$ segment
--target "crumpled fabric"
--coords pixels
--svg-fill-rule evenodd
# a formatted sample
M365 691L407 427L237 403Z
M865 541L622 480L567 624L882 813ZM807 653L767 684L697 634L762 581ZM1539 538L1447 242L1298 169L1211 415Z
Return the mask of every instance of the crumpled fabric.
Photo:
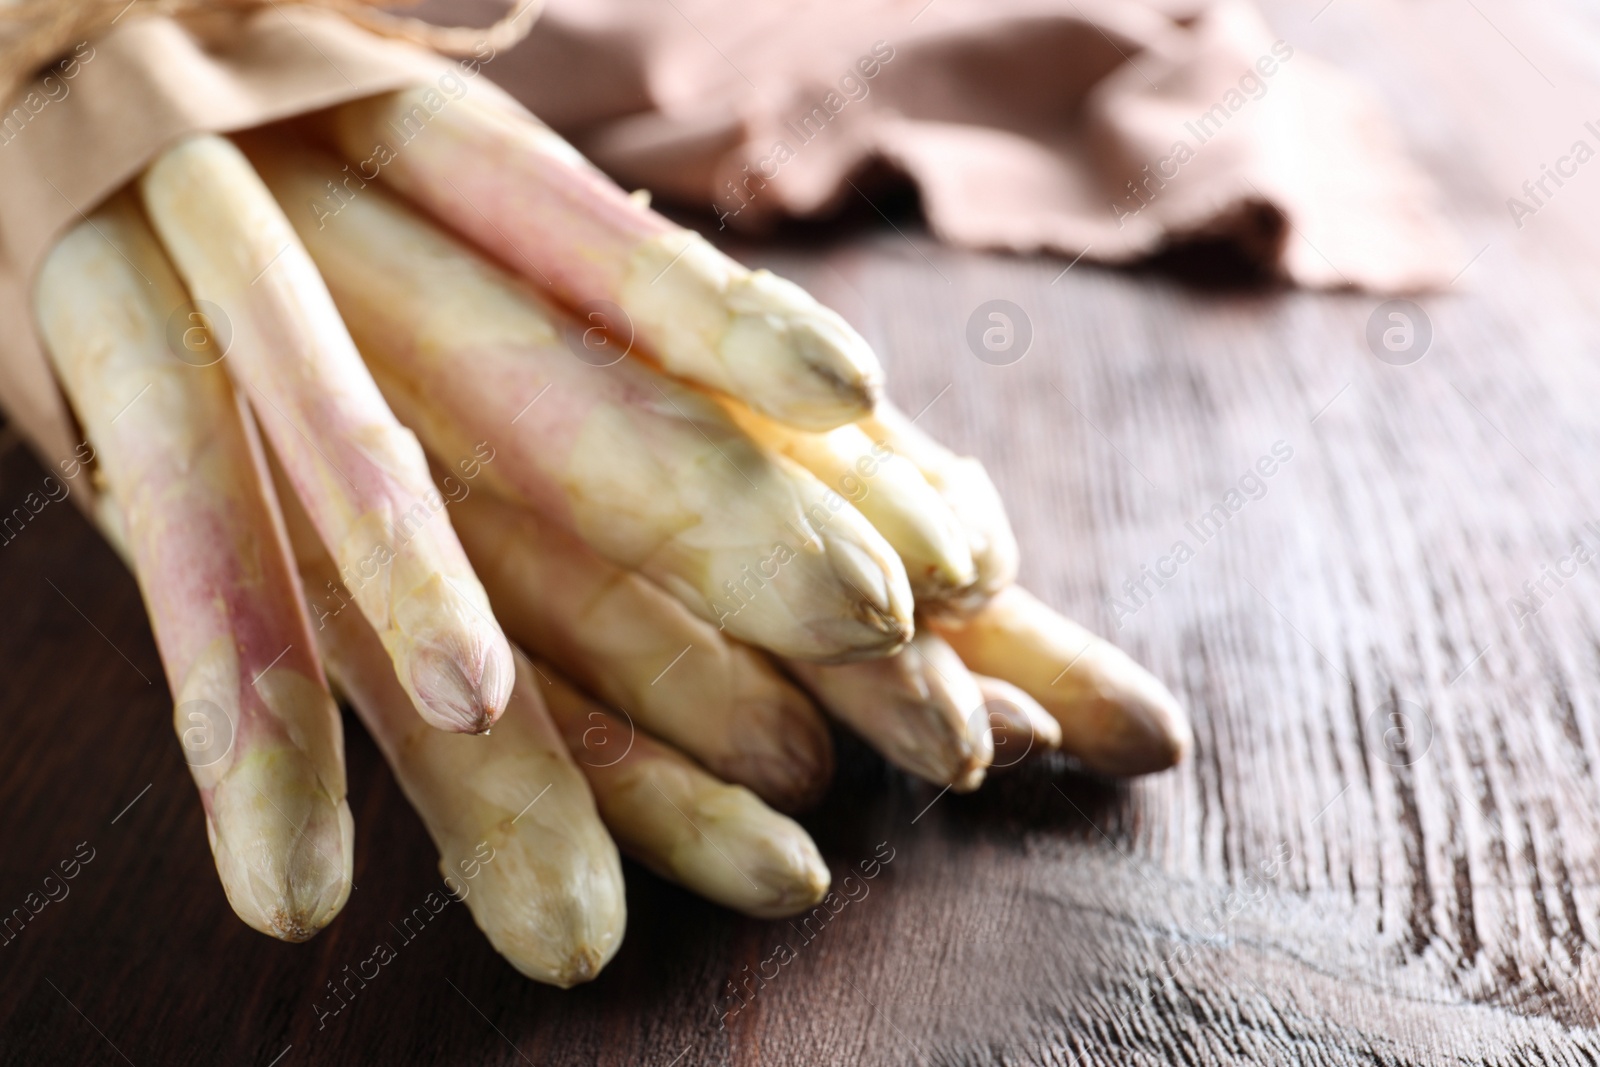
M952 245L1128 264L1193 242L1220 243L1263 272L1306 287L1412 291L1443 286L1466 260L1440 212L1432 184L1412 161L1382 106L1358 81L1277 36L1247 0L826 0L772 5L731 0L552 0L526 43L496 61L487 72L620 181L676 204L715 212L721 226L761 233L779 219L825 217L853 199L875 203L882 191L866 179L890 169L915 185L930 231ZM430 13L455 18L478 0L440 0Z

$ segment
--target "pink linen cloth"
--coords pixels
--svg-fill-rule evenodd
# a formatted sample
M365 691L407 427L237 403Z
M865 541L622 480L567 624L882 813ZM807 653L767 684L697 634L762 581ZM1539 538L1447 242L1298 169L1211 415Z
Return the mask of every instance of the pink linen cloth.
M1405 291L1442 286L1460 265L1460 245L1439 214L1432 185L1411 161L1383 109L1361 84L1272 32L1248 0L817 0L789 5L707 0L552 0L528 40L485 70L626 186L647 188L665 201L715 211L723 225L758 232L779 217L817 218L874 192L858 178L885 164L915 184L931 232L952 244L1126 264L1197 239L1225 241L1258 267L1300 286ZM450 20L499 9L485 0L436 0L427 13Z

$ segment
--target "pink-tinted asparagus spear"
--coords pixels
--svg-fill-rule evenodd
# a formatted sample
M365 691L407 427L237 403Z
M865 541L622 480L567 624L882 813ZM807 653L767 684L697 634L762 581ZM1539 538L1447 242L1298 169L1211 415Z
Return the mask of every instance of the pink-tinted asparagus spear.
M225 139L209 135L189 138L164 152L141 178L140 187L153 223L195 298L208 302L221 331L229 335L226 364L239 380L352 595L383 641L403 685L424 718L444 729L474 732L486 729L503 708L512 684L512 654L452 530L415 436L396 421L364 366L316 269L278 206L238 149Z
M447 102L431 89L421 87L340 107L333 119L334 135L357 173L352 180L343 175L317 199L326 215L341 210L345 186L379 175L449 225L549 291L554 300L585 312L598 300L617 306L638 343L671 373L735 397L771 417L808 430L826 430L869 414L881 389L882 372L869 346L843 319L797 286L763 270L751 272L723 255L697 234L677 226L631 198L552 132L529 117L465 100Z
M181 354L192 357L216 342L190 308L180 283L130 197L115 202L69 233L44 262L35 295L39 326L74 409L96 451L110 509L141 588L176 704L174 721L204 805L208 835L227 898L243 920L258 930L292 942L308 939L337 915L351 888L353 826L346 796L341 725L323 678L257 441L222 367L186 364L169 346L169 322L177 320Z
M542 515L571 530L612 562L644 574L731 635L796 657L834 659L885 654L902 644L911 631L911 595L904 567L885 540L850 503L790 460L767 455L734 425L716 403L629 358L607 368L589 364L561 341L562 316L543 305L521 284L375 186L364 190L323 227L302 206L319 195L337 162L266 143L254 154L263 175L290 212L392 405L444 462L467 456L476 440L488 440L496 456L483 478L508 489Z
M619 948L625 928L625 896L619 855L598 814L594 798L548 714L529 666L521 661L508 708L490 736L464 736L431 729L414 714L370 625L352 608L321 613L316 634L332 679L356 710L439 850L441 874L494 947L525 976L565 988L594 978ZM306 591L317 598L337 574L301 510L290 501L284 510Z

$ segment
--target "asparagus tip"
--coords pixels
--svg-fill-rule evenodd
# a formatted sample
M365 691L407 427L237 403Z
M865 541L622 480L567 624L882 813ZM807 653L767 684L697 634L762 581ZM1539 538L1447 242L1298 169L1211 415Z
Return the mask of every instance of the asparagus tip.
M438 641L421 641L411 657L409 684L419 711L435 726L449 731L479 734L486 733L506 708L513 677L513 667L508 648L502 643L472 642L478 647L462 648L453 631Z
M954 770L949 777L951 791L959 794L973 792L982 784L993 761L994 753L993 734L986 714L979 710L976 714L968 716L965 742L956 753L957 762Z
M1061 726L1053 716L1031 696L1015 685L1000 679L973 674L984 700L983 709L992 727L995 751L994 769L1009 768L1036 754L1059 750L1063 737Z
M875 355L859 335L841 322L836 324L815 315L805 315L790 322L790 334L801 357L818 379L832 389L840 409L855 413L857 418L871 415L882 397L884 389L884 377Z
M734 316L719 346L725 362L747 388L745 398L774 418L803 430L826 431L872 414L883 392L883 370L872 348L841 316L820 304L802 288L765 270L757 270L731 283L726 298ZM773 374L791 364L790 359L803 373ZM770 383L782 386L774 391Z
M909 641L914 631L912 616L912 598L907 577L897 558L874 559L863 545L847 537L832 536L828 531L823 533L826 548L836 572L858 595L853 605L855 617L866 629L869 645L852 651L873 656L891 653Z
M785 888L774 908L777 913L788 915L816 905L826 896L831 884L831 872L813 848L805 851L799 860L800 870L796 872L794 881Z
M541 828L496 842L505 869L485 868L488 875L467 900L475 920L494 948L524 976L564 989L594 980L619 949L625 928L625 899L619 855L595 818L597 852L586 856L590 843L553 834ZM549 867L557 868L554 883L550 878Z
M831 873L812 840L804 830L783 816L754 809L745 817L749 820L740 829L752 835L752 840L740 841L736 838L723 842L741 861L754 885L750 894L738 893L747 898L742 906L733 905L757 918L774 919L792 916L819 903L825 896L831 883Z
M592 981L600 972L608 960L598 948L591 946L585 946L575 950L563 966L552 975L552 983L564 989Z
M983 766L973 766L968 769L959 777L950 783L951 791L960 794L970 793L976 791L986 778L987 768Z
M1144 684L1140 688L1142 698L1131 702L1130 717L1148 737L1147 747L1153 769L1163 770L1174 766L1186 758L1193 744L1192 730L1187 715L1175 696L1158 680L1146 671Z
M981 785L994 755L992 736L982 709L964 719L959 709L972 706L940 678L923 676L921 695L892 696L883 713L900 719L902 726L881 736L875 743L890 761L931 783L947 786L959 794L973 791Z
M288 747L249 755L233 767L218 784L211 799L207 828L220 878L229 901L241 919L259 931L289 942L307 941L331 921L343 907L351 888L353 857L353 820L346 800L328 795L305 755Z
M1153 675L1127 658L1128 669L1117 671L1102 698L1114 713L1108 716L1106 735L1093 753L1085 753L1082 758L1094 770L1115 775L1141 775L1167 770L1182 761L1192 747L1193 737L1187 715L1175 696Z

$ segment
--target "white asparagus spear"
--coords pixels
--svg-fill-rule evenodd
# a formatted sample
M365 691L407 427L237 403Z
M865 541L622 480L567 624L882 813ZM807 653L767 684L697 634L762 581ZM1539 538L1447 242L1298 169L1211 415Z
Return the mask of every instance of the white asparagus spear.
M425 719L444 729L474 732L486 729L503 708L512 683L512 655L447 520L415 436L396 421L365 368L315 268L280 209L238 149L221 137L202 135L183 140L157 158L140 181L145 207L193 296L212 304L232 334L226 364L243 387L346 584L384 643L402 684Z
M1018 586L1005 589L969 619L933 619L933 627L946 638L972 670L1009 681L1037 700L1061 725L1063 749L1090 769L1108 775L1137 775L1164 770L1183 760L1193 740L1185 712L1163 684L1119 649L1048 607Z
M883 443L915 465L951 508L966 531L977 580L965 594L928 605L932 613L965 615L981 607L988 599L1015 581L1019 562L1018 546L999 494L980 461L955 454L924 432L888 401L879 404L873 416L859 423L870 438Z
M627 917L619 852L601 822L589 787L548 715L529 665L519 660L509 705L489 736L466 736L432 729L413 713L375 634L356 609L321 612L316 636L332 679L360 717L440 851L439 866L449 888L464 902L493 947L526 977L565 988L593 979L620 947ZM314 602L337 574L299 506L285 508L305 589Z
M994 755L993 739L979 686L951 648L934 633L920 629L905 649L887 658L841 665L822 665L786 659L783 664L829 713L847 725L895 765L930 782L964 793L978 788Z
M767 455L735 427L715 402L630 359L609 367L591 366L560 342L558 313L542 305L525 287L376 187L368 187L319 228L312 213L296 207L291 213L391 403L442 461L466 456L474 441L487 440L497 456L485 477L576 534L615 564L643 573L728 634L794 656L823 659L881 655L900 646L912 630L910 591L903 567L888 544L856 509L790 460ZM264 143L255 154L264 176L284 204L302 205L320 195L334 160Z
M557 664L565 675L607 704L627 711L638 725L700 762L721 779L746 786L781 810L797 810L813 804L830 783L833 744L826 725L808 699L781 676L759 652L732 642L650 581L608 563L575 538L523 508L479 490L451 504L453 522L508 634L529 652Z
M946 502L912 462L896 454L886 442L873 440L858 426L848 425L823 433L802 432L772 421L732 402L725 406L736 423L764 447L788 456L853 503L897 552L907 572L912 592L919 603L957 598L978 579L965 529Z
M1062 737L1060 726L1044 707L1015 685L997 678L973 674L984 701L984 707L993 736L994 754L991 770L1001 770L1017 765L1026 759L1059 749Z
M542 690L552 715L594 791L603 820L625 853L657 874L719 904L759 918L783 918L817 905L828 889L831 875L809 835L796 823L766 806L750 790L721 782L676 751L600 708L546 665L541 668Z
M175 702L174 722L204 805L208 837L227 898L240 918L257 930L291 942L309 939L339 912L350 892L354 833L346 794L341 723L321 671L256 438L221 366L190 366L169 348L168 321L177 320L191 359L215 341L191 312L179 281L131 198L120 198L68 233L45 260L35 289L38 322L62 384L98 457L105 490L101 502L141 588Z
M881 390L882 371L868 344L842 318L795 285L764 270L750 271L723 255L697 234L677 226L630 197L552 132L530 117L463 100L436 107L427 90L415 88L346 105L333 114L334 137L359 171L353 181L378 175L437 217L549 291L553 299L575 309L602 300L621 308L639 342L668 372L740 399L775 419L812 430L830 429L870 413ZM329 214L341 209L342 196L323 190L320 199Z

